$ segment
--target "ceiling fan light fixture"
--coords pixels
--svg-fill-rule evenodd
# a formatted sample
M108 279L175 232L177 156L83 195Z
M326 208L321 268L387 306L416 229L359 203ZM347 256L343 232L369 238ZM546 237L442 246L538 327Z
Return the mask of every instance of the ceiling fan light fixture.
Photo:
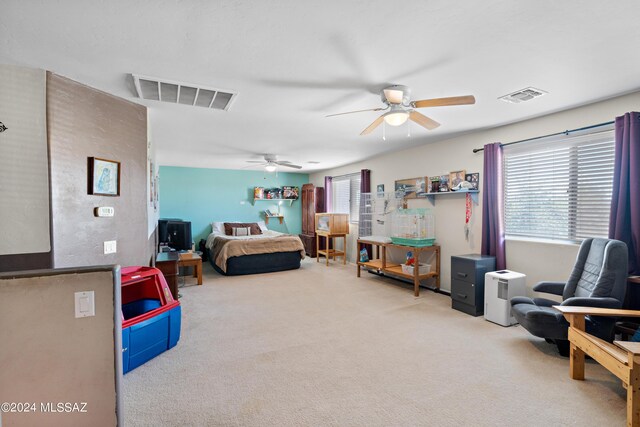
M388 125L393 126L399 126L405 123L409 117L409 113L401 108L394 109L392 106L392 110L384 114L384 120Z
M277 167L275 164L271 163L268 163L270 164L265 165L265 170L268 172L272 172L276 171Z

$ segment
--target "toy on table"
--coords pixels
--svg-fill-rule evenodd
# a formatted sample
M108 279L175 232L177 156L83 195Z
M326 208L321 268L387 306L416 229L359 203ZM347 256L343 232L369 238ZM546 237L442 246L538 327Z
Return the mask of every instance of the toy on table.
M360 262L368 262L369 260L369 258L368 253L366 248L363 248L360 252Z
M408 251L406 255L406 258L405 265L411 266L415 265L415 257L414 257L412 252L410 251Z

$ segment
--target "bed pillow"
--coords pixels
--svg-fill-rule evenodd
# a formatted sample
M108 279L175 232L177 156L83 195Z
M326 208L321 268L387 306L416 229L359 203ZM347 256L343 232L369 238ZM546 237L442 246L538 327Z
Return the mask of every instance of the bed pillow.
M213 234L214 233L225 234L224 222L213 222L211 224Z
M258 223L257 223L263 234L264 233L268 231L268 228L264 220L260 220L262 221L258 221Z
M250 227L250 235L255 235L262 234L261 230L257 223L224 223L224 231L226 235L233 235L233 228L239 228Z
M232 235L235 236L247 236L251 234L251 227L233 227L232 230Z

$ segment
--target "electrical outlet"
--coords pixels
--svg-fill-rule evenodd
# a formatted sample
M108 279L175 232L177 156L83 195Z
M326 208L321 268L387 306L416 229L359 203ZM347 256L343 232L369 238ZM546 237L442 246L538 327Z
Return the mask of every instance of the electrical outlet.
M117 248L115 240L111 241L105 241L104 244L104 254L109 254L116 253Z

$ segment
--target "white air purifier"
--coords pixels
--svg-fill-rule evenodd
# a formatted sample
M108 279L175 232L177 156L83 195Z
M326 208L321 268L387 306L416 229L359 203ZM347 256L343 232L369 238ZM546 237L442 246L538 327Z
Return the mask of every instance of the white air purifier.
M490 272L485 274L485 300L484 315L485 319L503 326L510 326L517 323L516 319L511 315L510 299L516 296L525 296L526 292L525 288L526 278L524 274L506 270Z

